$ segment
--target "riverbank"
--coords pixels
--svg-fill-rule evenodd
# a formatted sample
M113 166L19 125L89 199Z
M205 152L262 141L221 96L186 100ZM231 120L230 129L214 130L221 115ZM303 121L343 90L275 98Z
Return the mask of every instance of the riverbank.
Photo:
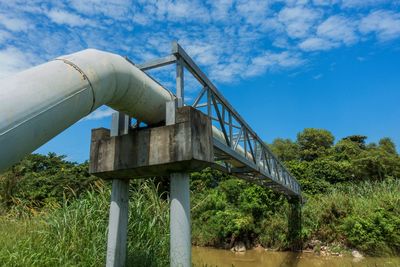
M400 180L387 180L382 182L373 182L351 183L337 185L326 193L307 196L307 201L302 208L302 228L301 235L303 242L303 249L310 250L323 254L341 254L355 250L360 251L363 255L377 256L398 255L400 251ZM247 249L260 245L266 248L284 251L290 247L288 240L288 223L289 209L288 204L285 200L266 194L264 190L254 185L248 185L241 181L230 179L220 182L219 186L193 196L193 245L215 247L229 249L239 244L243 244ZM259 197L252 203L252 196Z
M100 183L95 190L87 192L71 202L67 201L63 205L44 208L39 212L34 212L23 206L16 206L5 215L0 217L0 266L41 266L45 265L88 266L103 265L105 257L106 234L110 188ZM304 219L303 234L309 232L311 237L326 235L325 226L329 229L346 229L338 226L347 221L349 217L358 217L363 216L363 220L369 220L370 216L363 215L378 212L382 213L383 205L396 205L400 194L400 187L397 181L377 184L365 184L349 195L349 186L344 189L338 189L330 194L309 199L303 208ZM150 266L164 266L168 265L169 238L168 233L168 201L159 196L159 191L152 182L133 184L131 189L130 206L130 214L128 243L129 258L131 262L143 264L147 262ZM343 237L343 243L320 241L313 239L304 245L305 252L300 255L307 257L331 258L335 255L341 255L348 260L352 248L345 245L350 236L346 236L346 231L337 236ZM271 246L267 249L260 248L247 250L244 255L252 255L257 252L275 253L291 258L293 254L286 252L277 252L283 248ZM283 236L287 233L278 229L285 229L285 225L276 228L278 224L270 223L270 230L262 238L272 238L271 233ZM331 224L324 224L328 214L332 213L333 206L339 214L351 208L351 212L335 220L331 220ZM274 213L266 223L277 221L284 223L285 214ZM388 236L382 235L380 240L390 248L390 244ZM235 258L237 254L225 249L224 255ZM390 216L384 213L386 227L390 222ZM390 214L397 210L389 208L386 212ZM398 231L395 224L392 230L395 235ZM374 220L377 225L383 227L379 220ZM199 229L194 227L193 232L197 234ZM309 227L311 221L315 228ZM362 251L366 259L368 254ZM193 240L199 237L194 234ZM207 250L215 250L211 248L203 248ZM371 209L363 210L366 206ZM374 251L380 253L385 250ZM378 248L384 248L381 244Z
M110 191L110 184L87 174L87 164L77 164L65 161L62 156L50 155L31 155L7 172L0 175L0 245L0 266L104 266ZM332 184L321 193L305 193L307 200L302 209L302 232L303 248L320 255L337 253L345 255L342 251L358 250L365 256L400 255L400 180L388 177L382 181L345 182ZM192 174L191 183L192 241L194 245L231 248L240 242L248 249L258 245L278 251L289 249L288 234L288 203L284 197L266 188L234 178L228 175L207 169L201 172ZM169 261L169 223L168 180L131 180L128 242L129 262L144 266L167 266Z
M341 257L335 256L319 256L312 253L302 253L267 251L258 249L254 250L249 250L244 253L235 253L228 250L198 247L192 247L194 266L207 266L230 267L234 266L239 267L262 267L266 266L273 267L289 267L293 266L300 267L318 267L322 266L337 267L356 267L360 266L389 267L395 267L400 266L400 257L365 257L360 259L345 255Z

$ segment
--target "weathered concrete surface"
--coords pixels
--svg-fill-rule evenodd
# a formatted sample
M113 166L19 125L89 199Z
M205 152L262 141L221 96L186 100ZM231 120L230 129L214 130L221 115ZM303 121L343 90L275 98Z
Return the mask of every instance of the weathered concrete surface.
M196 171L211 165L213 161L213 148L211 123L208 117L191 107L182 107L177 110L176 115L176 123L172 125L144 129L132 130L126 135L111 137L109 130L102 128L92 130L92 137L90 157L90 165L89 169L92 174L104 178L122 178L126 179L150 176L159 176L168 175L173 172Z

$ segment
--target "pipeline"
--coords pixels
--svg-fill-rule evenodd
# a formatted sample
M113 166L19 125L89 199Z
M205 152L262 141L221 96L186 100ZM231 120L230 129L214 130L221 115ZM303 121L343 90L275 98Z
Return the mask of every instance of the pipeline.
M76 53L60 57L54 60L32 68L0 81L0 172L9 167L75 123L101 106L106 105L150 125L158 124L165 120L165 103L174 100L175 96L123 57L110 53L92 49L88 49ZM225 144L226 142L221 131L213 126L213 136ZM242 147L237 146L236 151L244 156L245 152ZM252 158L251 154L247 152L247 158ZM264 166L260 161L258 165Z
M99 107L105 104L116 110L123 112L150 125L159 123L165 119L165 103L174 99L172 94L154 81L147 75L122 57L117 55L92 49L88 49L69 55L60 57L44 64L32 68L0 81L0 172L9 167L54 137L73 124Z

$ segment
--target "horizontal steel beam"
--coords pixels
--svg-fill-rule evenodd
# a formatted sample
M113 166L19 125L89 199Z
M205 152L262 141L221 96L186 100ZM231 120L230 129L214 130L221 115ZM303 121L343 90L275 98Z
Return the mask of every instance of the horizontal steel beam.
M149 70L155 68L162 67L167 65L172 64L176 62L176 58L175 55L171 55L164 57L149 61L142 64L135 65L143 71Z
M243 165L253 169L253 170L258 171L258 167L254 163L243 156L241 155L233 149L228 146L219 140L215 138L213 138L213 141L214 147L228 155L231 156L232 159L234 159L243 164Z

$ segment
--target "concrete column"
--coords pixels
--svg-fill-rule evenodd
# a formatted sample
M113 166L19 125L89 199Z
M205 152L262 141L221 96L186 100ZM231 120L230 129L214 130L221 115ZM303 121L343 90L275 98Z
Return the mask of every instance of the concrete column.
M109 217L108 234L107 252L106 265L108 267L121 267L125 266L126 256L126 247L128 220L129 180L114 179L112 183L112 189L110 209Z
M190 199L189 182L190 178L188 173L171 173L170 190L170 263L170 267L187 267L191 266L191 231L190 208Z
M108 235L107 247L106 266L109 267L121 267L125 266L126 258L128 217L129 201L129 180L117 179L112 179L112 190L110 208L109 216ZM120 112L118 112L113 114L112 119L111 136L116 136L126 134L128 133L130 125L130 117Z
M292 197L288 199L290 209L288 227L288 238L292 251L301 251L302 249L302 244L301 231L302 227L301 206L301 199L297 197Z

